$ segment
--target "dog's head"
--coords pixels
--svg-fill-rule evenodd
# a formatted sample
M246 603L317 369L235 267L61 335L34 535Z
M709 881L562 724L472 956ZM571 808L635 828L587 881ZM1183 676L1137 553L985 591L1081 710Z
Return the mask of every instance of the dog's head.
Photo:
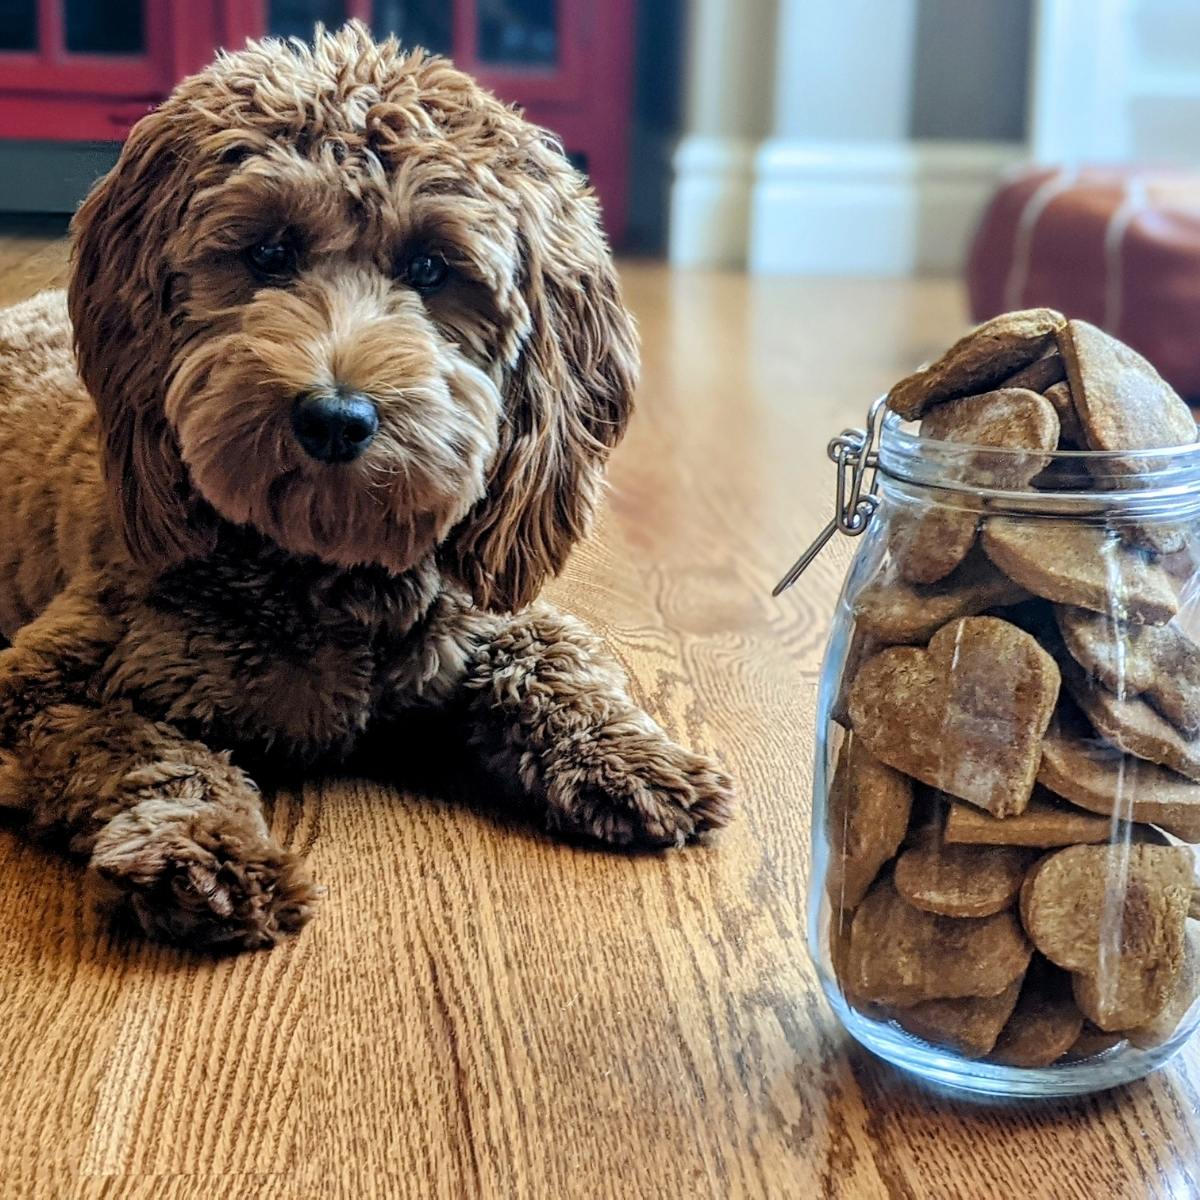
M136 125L113 169L76 214L70 299L80 370L100 414L106 474L129 549L152 568L207 552L220 519L254 527L288 550L347 566L370 562L400 571L433 551L483 606L506 608L526 603L561 564L590 518L605 457L625 429L636 375L636 343L590 194L555 142L442 60L373 43L364 28L318 35L314 48L268 41L219 60Z

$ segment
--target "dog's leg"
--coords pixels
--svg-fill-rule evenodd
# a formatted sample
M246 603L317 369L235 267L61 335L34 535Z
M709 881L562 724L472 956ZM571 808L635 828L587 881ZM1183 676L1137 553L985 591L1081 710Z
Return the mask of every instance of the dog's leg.
M518 780L524 795L543 808L548 827L621 845L652 846L680 844L706 830L726 825L732 815L733 789L730 779L710 760L677 746L629 696L622 672L608 658L597 638L577 622L540 603L511 617L478 624L466 676L472 738L492 768Z
M11 647L0 653L0 805L26 811L33 828L82 855L113 887L119 903L151 937L198 946L251 947L271 945L280 934L300 928L311 914L316 892L300 863L271 839L255 785L222 755L186 738L169 725L147 720L123 702L102 703L88 694L85 678L111 645L105 619L81 601L77 610L61 600L18 633Z

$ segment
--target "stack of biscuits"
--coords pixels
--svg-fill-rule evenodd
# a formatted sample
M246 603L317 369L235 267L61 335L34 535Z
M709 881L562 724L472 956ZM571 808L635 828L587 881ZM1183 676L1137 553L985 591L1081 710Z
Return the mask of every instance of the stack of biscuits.
M855 1008L965 1057L1028 1068L1087 1058L1125 1042L1147 1049L1170 1040L1200 992L1200 916L1192 843L1200 843L1200 648L1190 635L1196 515L1047 517L916 492L906 503L885 505L888 549L881 571L853 599L854 633L834 717L844 729L828 802L832 960L843 994ZM1103 471L1096 490L1131 487L1138 462L1119 453L1196 443L1197 425L1189 409L1145 360L1095 327L1048 310L1031 310L989 321L890 392L888 406L933 442L983 448L970 463L974 483L1009 493L1056 489L1059 450L1106 452L1104 459L1079 458L1080 470Z

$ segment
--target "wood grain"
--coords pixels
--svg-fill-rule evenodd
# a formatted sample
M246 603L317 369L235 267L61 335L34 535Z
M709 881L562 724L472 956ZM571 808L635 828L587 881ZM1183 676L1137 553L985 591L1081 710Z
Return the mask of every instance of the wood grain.
M628 294L642 321L646 366L640 416L615 461L607 516L552 595L606 634L646 704L674 734L723 756L740 781L745 808L737 825L712 847L636 858L558 844L487 809L352 781L317 783L278 799L273 823L290 846L305 849L329 894L318 920L293 944L269 953L213 960L119 940L96 915L77 869L0 832L0 1193L20 1197L660 1197L1176 1197L1200 1194L1200 1060L1193 1049L1154 1079L1088 1101L976 1106L914 1086L849 1043L825 1007L803 949L814 690L825 633L850 546L835 546L791 594L772 602L769 586L831 511L825 443L898 374L944 345L960 325L960 296L948 283L759 281L626 264ZM66 260L60 243L26 235L0 236L0 299L10 301L59 279Z

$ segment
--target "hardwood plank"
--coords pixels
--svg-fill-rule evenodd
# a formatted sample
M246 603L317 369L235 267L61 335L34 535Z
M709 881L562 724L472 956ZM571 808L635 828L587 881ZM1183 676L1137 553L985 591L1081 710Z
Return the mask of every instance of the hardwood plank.
M637 694L673 733L726 759L742 787L742 819L717 842L681 853L632 857L562 845L486 809L358 781L317 782L276 802L274 828L289 845L305 849L329 894L319 918L295 944L264 954L214 960L118 940L96 915L75 868L0 832L0 1080L0 1173L7 1194L62 1197L322 1196L737 1197L1180 1196L1200 1192L1197 1050L1149 1081L1089 1100L1047 1105L973 1105L914 1086L851 1045L827 1012L804 949L812 720L822 644L852 546L834 545L793 593L772 602L770 584L829 515L832 478L824 444L900 372L936 351L961 324L959 292L948 283L759 280L718 273L675 275L656 265L626 263L628 296L641 317L646 363L640 415L612 467L610 503L596 536L579 550L552 597L601 630L632 676ZM0 301L9 302L63 277L62 243L16 235L0 237ZM401 763L421 748L397 746Z

